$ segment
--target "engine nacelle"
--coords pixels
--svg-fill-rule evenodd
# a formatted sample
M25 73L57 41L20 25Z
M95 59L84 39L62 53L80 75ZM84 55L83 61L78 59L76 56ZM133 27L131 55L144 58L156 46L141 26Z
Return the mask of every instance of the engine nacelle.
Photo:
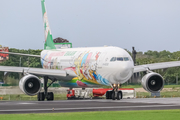
M34 75L29 74L27 75L22 78L21 79L19 82L19 88L26 94L32 96L38 94L41 89L41 82L38 77Z
M158 92L163 89L164 85L164 81L161 75L157 73L153 72L146 74L142 79L142 85L145 90L149 92Z

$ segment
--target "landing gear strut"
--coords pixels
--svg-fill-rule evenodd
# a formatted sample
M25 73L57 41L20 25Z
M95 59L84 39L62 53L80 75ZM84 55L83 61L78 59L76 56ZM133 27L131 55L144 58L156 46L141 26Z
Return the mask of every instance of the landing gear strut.
M49 86L47 86L48 81L48 77L46 75L44 78L44 92L39 92L37 97L38 99L38 101L45 101L43 100L47 99L47 101L53 101L54 100L54 96L53 92L48 92L48 87L51 86L56 80L52 80L52 81L49 85Z
M113 84L113 86L112 84L113 88L112 92L111 90L106 92L106 99L110 99L115 100L115 99L119 100L123 98L123 95L121 90L118 90L120 86L120 84Z

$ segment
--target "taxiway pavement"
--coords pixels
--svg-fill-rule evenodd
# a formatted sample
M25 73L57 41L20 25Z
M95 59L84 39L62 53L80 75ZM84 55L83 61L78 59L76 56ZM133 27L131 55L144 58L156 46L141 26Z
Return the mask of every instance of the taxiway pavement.
M0 114L5 114L24 113L45 113L64 112L74 112L93 111L115 111L134 110L155 110L174 109L180 109L180 98L145 98L139 99L132 99L112 100L106 100L102 99L98 100L71 100L51 101L0 101Z

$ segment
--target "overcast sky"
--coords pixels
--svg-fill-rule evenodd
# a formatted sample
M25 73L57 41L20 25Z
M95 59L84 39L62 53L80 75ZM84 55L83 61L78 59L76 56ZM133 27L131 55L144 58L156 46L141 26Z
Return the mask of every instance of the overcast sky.
M102 46L106 45L111 46L116 46L127 49L131 51L132 46L135 46L136 50L144 52L148 50L154 50L158 51L167 50L172 52L180 50L180 0L46 0L46 5L47 9L48 17L53 38L60 37L67 39L73 44L73 47L85 47ZM44 33L42 15L41 4L41 0L0 0L0 44L11 48L26 49L43 49L44 39Z

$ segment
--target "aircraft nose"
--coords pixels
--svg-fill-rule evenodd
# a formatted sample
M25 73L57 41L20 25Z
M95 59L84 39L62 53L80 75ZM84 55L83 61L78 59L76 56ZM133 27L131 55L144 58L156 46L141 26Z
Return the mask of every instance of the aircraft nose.
M126 77L129 73L131 69L130 68L128 64L124 64L120 70L120 75L122 78Z
M126 81L132 76L133 72L133 65L132 67L131 63L127 62L128 63L121 64L118 69L118 73L117 78L118 81Z

